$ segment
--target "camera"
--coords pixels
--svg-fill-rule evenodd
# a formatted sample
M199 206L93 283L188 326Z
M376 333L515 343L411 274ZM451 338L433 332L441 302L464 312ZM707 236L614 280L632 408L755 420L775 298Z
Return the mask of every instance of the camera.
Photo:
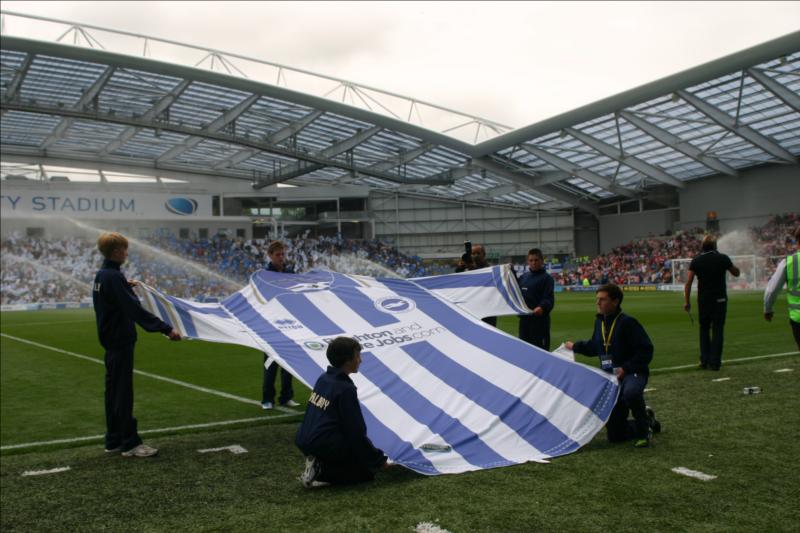
M461 260L466 264L472 263L472 241L464 241L464 252L461 257Z

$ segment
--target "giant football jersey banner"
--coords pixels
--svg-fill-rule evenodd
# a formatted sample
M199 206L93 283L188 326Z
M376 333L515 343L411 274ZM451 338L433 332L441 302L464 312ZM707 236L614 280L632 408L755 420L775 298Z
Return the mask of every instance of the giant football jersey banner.
M337 336L355 337L363 346L361 370L353 376L371 440L395 462L423 474L456 473L536 461L571 453L590 441L607 421L619 393L616 378L588 366L566 360L528 344L480 321L485 316L529 314L511 270L505 265L457 274L405 280L372 278L320 271L292 275L259 270L245 287L218 304L202 304L171 297L142 284L144 306L190 338L248 346L263 351L310 388L328 365L325 353L328 343Z

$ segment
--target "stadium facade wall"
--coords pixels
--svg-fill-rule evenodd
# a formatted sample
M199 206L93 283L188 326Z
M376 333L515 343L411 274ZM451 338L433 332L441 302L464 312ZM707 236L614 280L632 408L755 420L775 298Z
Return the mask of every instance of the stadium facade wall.
M662 235L666 232L671 232L679 216L678 208L665 209L600 216L599 221L599 231L600 249L602 253L608 253L615 247L639 238Z
M395 244L403 252L426 258L455 258L461 256L464 240L485 245L489 258L502 262L513 256L524 256L531 247L540 247L545 254L575 254L575 229L574 216L572 210L556 211L542 211L488 207L406 196L399 194L388 194L372 191L369 200L370 217L374 220L376 237Z
M599 220L591 214L583 212L575 211L575 256L596 256L599 252L600 241L599 240Z
M612 215L600 215L599 220L600 253L608 253L615 247L637 239L682 229L705 228L707 212L716 211L720 232L725 233L752 226L760 226L767 222L771 216L791 212L797 212L800 199L800 165L764 165L740 171L738 176L717 175L687 182L685 188L679 191L677 206L673 208L631 212Z
M800 205L800 165L765 165L741 171L738 176L716 176L688 182L685 188L680 191L680 228L687 229L698 227L705 227L707 211L716 211L719 222L720 231L724 233L751 226L763 225L773 215L791 212L797 212Z

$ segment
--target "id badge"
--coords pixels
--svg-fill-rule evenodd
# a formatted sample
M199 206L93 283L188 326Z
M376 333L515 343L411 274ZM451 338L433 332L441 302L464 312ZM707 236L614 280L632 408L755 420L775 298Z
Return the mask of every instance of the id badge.
M612 360L610 356L601 356L601 368L604 370L610 371L613 367Z

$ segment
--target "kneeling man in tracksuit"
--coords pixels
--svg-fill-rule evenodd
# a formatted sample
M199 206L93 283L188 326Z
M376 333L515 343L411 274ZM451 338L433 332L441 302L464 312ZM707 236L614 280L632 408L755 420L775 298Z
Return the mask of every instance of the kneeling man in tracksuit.
M328 484L344 484L364 482L373 480L375 471L388 468L386 454L374 446L368 437L364 420L358 401L356 386L348 375L358 371L361 361L361 346L355 339L339 336L329 344L326 354L331 366L318 379L310 396L304 418L295 438L296 445L306 456L306 467L299 479L307 489Z
M566 342L564 346L581 355L599 357L602 369L617 376L620 387L619 397L606 425L608 441L619 442L633 439L636 447L648 447L653 433L660 433L661 425L655 418L654 412L645 405L644 391L649 375L649 364L653 356L653 344L641 324L634 318L623 313L620 306L623 298L623 292L617 285L608 284L600 287L596 292L596 300L598 312L592 337L589 341ZM633 413L633 421L628 420L628 411Z

